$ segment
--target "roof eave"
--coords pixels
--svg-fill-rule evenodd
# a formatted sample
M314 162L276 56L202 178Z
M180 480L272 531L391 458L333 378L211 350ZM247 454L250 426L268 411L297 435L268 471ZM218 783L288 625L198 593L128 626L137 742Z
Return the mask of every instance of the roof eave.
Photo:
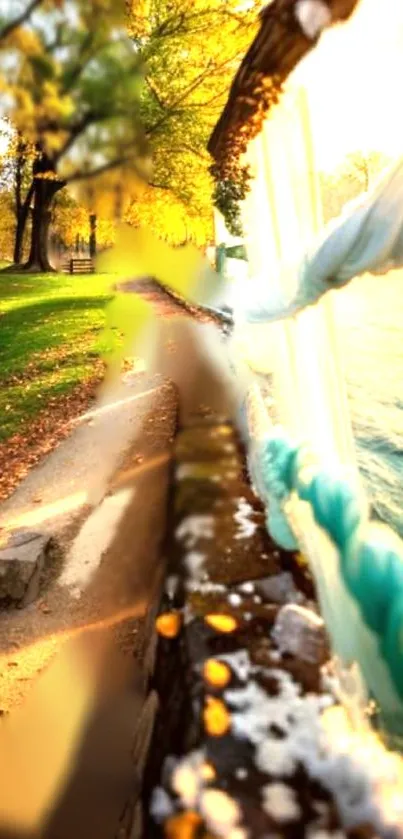
M209 141L208 150L213 158L217 170L222 173L231 168L232 163L237 162L246 149L251 139L259 133L263 121L269 109L278 101L284 82L298 64L316 45L324 28L348 20L360 0L273 0L261 13L260 29L241 64L232 84L226 105ZM306 13L315 13L315 6L318 14L316 20L324 22L313 35L305 33L301 20L306 25Z

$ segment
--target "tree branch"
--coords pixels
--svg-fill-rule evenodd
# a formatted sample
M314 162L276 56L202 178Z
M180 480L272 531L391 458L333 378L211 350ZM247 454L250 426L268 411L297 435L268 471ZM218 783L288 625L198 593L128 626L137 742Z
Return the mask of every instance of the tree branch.
M162 110L166 110L166 104L162 101L150 76L146 75L144 78L147 85L157 102L159 106Z
M183 151L188 152L193 155L194 155L205 162L207 162L209 159L208 153L205 151L199 150L195 148L190 144L184 143L183 142L175 147L175 152L179 152Z
M71 75L67 84L63 86L62 94L68 94L76 84L80 77L87 67L91 60L108 47L108 42L104 41L94 45L91 50L91 44L93 43L95 34L92 30L88 32L77 57L76 65L71 72ZM89 50L86 56L86 50Z
M298 16L298 0L272 0L270 4L265 5L260 14L260 29L244 58L233 81L226 105L208 143L208 149L220 171L220 176L238 161L246 149L248 144L261 130L262 125L268 111L278 101L285 80L304 57L315 47L321 32L312 37L306 34ZM330 23L334 24L349 19L359 0L326 0L326 5L330 14Z
M76 65L70 72L70 77L68 77L68 83L63 85L63 93L66 94L73 88L76 82L87 65L89 60L91 60L92 55L91 50L84 61L85 52L90 48L94 38L94 31L89 30L80 47L77 58Z
M96 121L96 117L93 112L88 112L82 119L82 120L69 128L70 134L63 147L59 150L55 156L55 161L57 164L68 151L81 134L86 130L89 125Z
M103 112L89 111L79 122L65 130L69 132L69 136L64 145L57 153L54 157L55 163L59 163L74 144L77 139L84 133L86 129L92 125L96 125L106 120L107 121L115 117L126 116L125 111L121 114L117 111L113 113L109 112L107 113ZM57 130L63 130L63 126L59 126Z
M231 57L220 64L213 67L211 61L209 61L204 69L177 98L173 103L166 105L166 113L155 122L145 133L147 138L159 128L168 120L173 116L176 110L199 86L209 75L218 75L226 66L232 62L233 58Z
M27 21L33 12L42 2L42 0L31 0L31 1L24 11L20 13L17 17L5 24L3 26L0 30L0 41L6 38L16 29Z
M64 179L66 184L70 184L92 179L113 170L114 169L133 161L133 156L128 157L122 157L106 163L91 171L85 172L84 171L76 172L68 176Z
M32 180L30 186L24 199L20 204L20 206L16 208L17 212L16 213L17 219L19 215L27 218L32 198L34 194L35 188L35 180Z
M221 19L224 16L233 20L237 23L239 28L245 28L248 24L243 16L233 11L221 8L217 11L208 8L194 12L182 12L177 16L172 16L167 18L152 31L148 40L152 44L163 38L175 37L181 35L197 34L203 31L211 31L211 18L218 15ZM204 21L205 18L206 22L201 25L197 25L198 21Z

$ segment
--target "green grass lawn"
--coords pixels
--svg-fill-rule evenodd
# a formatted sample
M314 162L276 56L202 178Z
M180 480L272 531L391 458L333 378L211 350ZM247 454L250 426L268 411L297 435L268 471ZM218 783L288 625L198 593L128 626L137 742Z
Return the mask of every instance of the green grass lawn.
M17 432L21 432L38 413L51 404L53 400L91 377L100 356L109 349L104 331L106 306L112 295L113 278L107 275L72 276L68 275L14 275L0 274L0 441L4 441Z

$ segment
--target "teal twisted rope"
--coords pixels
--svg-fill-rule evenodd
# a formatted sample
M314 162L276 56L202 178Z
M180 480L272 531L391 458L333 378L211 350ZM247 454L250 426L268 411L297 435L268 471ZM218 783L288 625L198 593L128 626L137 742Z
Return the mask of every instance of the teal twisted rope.
M282 436L282 432L278 430L277 435L270 436L260 445L256 447L252 444L249 459L249 469L252 482L267 511L266 516L266 524L268 531L275 542L285 550L292 551L297 550L298 544L290 526L284 510L284 506L289 494L287 482L290 478L292 472L293 460L297 453L297 448L293 449L286 436Z
M295 491L300 499L309 502L316 522L328 535L338 550L341 574L348 591L357 604L366 626L376 634L380 652L386 664L399 697L403 700L403 543L389 528L369 522L365 502L357 491L344 476L320 469L307 448L294 446L282 432L275 432L255 446L253 472L256 487L263 494L263 498L269 505L271 496L284 511L284 503L291 492Z
M248 284L247 297L244 290L239 289L239 301L235 310L236 321L252 323L268 323L294 316L308 306L315 304L329 290L343 287L352 279L366 272L381 274L403 265L403 160L396 164L372 191L348 205L346 211L325 229L323 238L318 242L311 252L306 254L297 268L298 278L297 288L294 298L288 303L271 295L272 291L267 281Z

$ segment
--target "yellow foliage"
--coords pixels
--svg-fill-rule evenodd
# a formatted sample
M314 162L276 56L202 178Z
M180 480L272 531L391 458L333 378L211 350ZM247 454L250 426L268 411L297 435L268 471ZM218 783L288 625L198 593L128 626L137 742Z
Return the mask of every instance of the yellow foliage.
M11 196L6 193L0 193L0 259L4 260L11 261L13 256L14 239L15 217L12 208Z
M191 207L181 200L170 190L160 190L149 187L133 202L125 215L125 220L134 226L147 228L152 230L171 244L176 245L186 242L192 242L200 247L211 241L213 234L213 215L211 207L208 201L204 213L194 214Z
M189 240L201 245L211 241L213 230L212 203L212 183L209 171L211 160L206 150L208 139L222 109L236 68L254 36L258 23L259 0L253 0L247 5L236 0L157 0L129 0L129 29L145 64L145 82L141 108L142 119L153 154L153 171L150 182L158 189L151 189L134 202L126 218L131 224L149 226L173 245Z
M58 197L54 209L52 223L53 232L58 235L67 248L72 248L75 244L78 235L88 243L90 234L89 217L88 209L74 202L69 196L67 190L63 190ZM115 240L116 228L114 223L104 218L97 218L97 243L99 248L111 247Z
M126 357L138 353L141 357L144 344L153 314L150 304L137 295L117 294L107 308L107 326L105 330L105 338L108 346L112 348L107 354L106 359L108 366L107 375L103 385L107 386L110 380L115 382L121 371L123 362Z
M97 227L97 242L100 249L111 247L115 243L116 235L116 226L114 222L107 219L98 218Z
M77 204L99 217L98 241L108 245L114 240L114 219L123 219L134 227L150 229L159 240L157 252L161 254L162 240L175 246L189 241L200 247L212 240L213 232L211 161L206 150L208 138L225 102L233 75L256 31L261 0L252 0L245 4L237 0L94 0L68 0L75 15L66 15L63 3L44 0L42 10L44 21L34 15L26 26L19 27L10 39L14 51L15 67L0 83L9 103L8 116L27 144L36 145L43 177L69 183ZM88 223L73 210L70 223L63 221L64 238L69 240ZM163 259L146 258L160 273L164 271ZM130 40L126 39L121 24L125 6ZM174 277L172 257L166 253L166 265L170 265L170 285ZM148 187L139 191L139 176L150 181ZM185 282L192 282L192 268Z
M41 115L49 121L56 120L63 118L69 118L74 112L74 103L71 97L66 94L61 96L60 85L54 81L45 81L42 90L42 100L39 112L39 119Z
M153 276L177 293L191 299L196 288L202 280L205 264L199 250L193 245L174 249L169 243L158 238L151 229L141 228L136 229L126 224L117 227L115 246L97 258L97 271L124 276L128 278ZM119 375L123 359L133 353L143 355L145 351L145 341L152 333L150 328L153 314L149 304L137 295L121 293L114 298L107 311L108 324L106 336L107 344L115 348L108 358L108 373L112 378ZM116 345L116 335L120 339Z
M187 296L191 294L191 290L203 270L203 260L201 254L195 246L191 245L181 248L173 248L167 243L158 238L150 229L141 228L137 230L126 225L121 225L117 231L115 247L97 259L97 269L103 272L119 274L128 277L138 277L151 276L157 278L178 293Z
M73 183L69 186L69 192L79 204L86 207L89 212L93 212L109 222L116 222L118 209L124 217L129 210L133 196L141 191L141 183L136 173L132 168L119 167L119 169L102 174L96 178Z
M40 40L34 31L31 29L19 26L18 28L14 29L8 40L8 43L10 47L19 51L26 56L31 56L40 55L42 50L42 45Z
M89 225L88 214L84 208L69 203L66 207L63 204L57 203L55 209L53 219L53 230L61 239L68 248L70 248L75 245L77 234L88 240L89 235Z

